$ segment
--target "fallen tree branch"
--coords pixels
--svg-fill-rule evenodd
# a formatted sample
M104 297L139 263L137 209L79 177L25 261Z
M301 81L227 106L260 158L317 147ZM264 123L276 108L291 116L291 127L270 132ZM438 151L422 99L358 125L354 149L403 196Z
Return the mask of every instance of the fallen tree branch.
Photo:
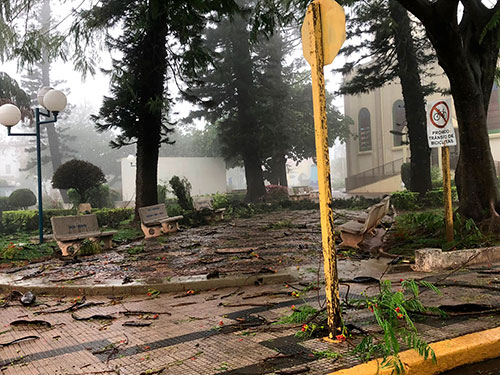
M456 287L460 287L478 289L483 289L496 291L500 291L500 288L498 287L491 286L487 285L482 285L472 284L461 282L440 282L434 284L435 286Z
M0 343L0 347L6 347L23 341L39 339L41 337L37 336L24 336L26 337L19 338L6 343Z

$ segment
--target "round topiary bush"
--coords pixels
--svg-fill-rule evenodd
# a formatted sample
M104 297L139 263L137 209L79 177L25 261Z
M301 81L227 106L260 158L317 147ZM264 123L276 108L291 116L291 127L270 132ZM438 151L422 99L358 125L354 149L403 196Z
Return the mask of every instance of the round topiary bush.
M104 174L100 168L88 162L74 159L63 164L57 169L52 178L52 186L57 189L74 189L80 198L80 204L87 201L90 190L99 186L106 182L106 179Z
M31 190L27 189L18 189L11 193L8 199L9 206L13 208L19 208L26 209L30 206L37 204L37 199L35 195Z

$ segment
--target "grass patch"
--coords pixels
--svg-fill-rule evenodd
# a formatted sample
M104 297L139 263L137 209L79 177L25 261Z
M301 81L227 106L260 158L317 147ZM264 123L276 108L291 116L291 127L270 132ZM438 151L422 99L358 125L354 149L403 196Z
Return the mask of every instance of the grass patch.
M133 240L139 238L143 237L143 233L141 229L137 227L133 226L130 226L126 225L128 226L121 227L117 229L117 233L113 236L113 240L117 242L125 242Z
M0 240L0 263L4 262L9 263L19 261L23 262L26 261L32 261L54 255L54 250L57 246L53 243L34 244L30 242L30 237L36 237L37 233L28 234L24 233L18 233L13 235L2 236Z
M127 248L127 253L130 255L136 255L144 252L144 246L142 245L138 246L135 246L128 249Z
M424 248L439 248L445 251L458 249L475 248L489 246L500 242L498 238L491 237L483 234L472 219L466 219L455 213L454 222L454 241L450 242L446 242L444 213L440 210L428 210L428 211L408 213L397 217L387 237L387 244L388 252L395 254L406 255L413 255L414 250Z
M291 220L286 220L282 221L279 221L275 223L271 223L266 226L266 229L270 230L275 229L280 229L289 228L293 227Z

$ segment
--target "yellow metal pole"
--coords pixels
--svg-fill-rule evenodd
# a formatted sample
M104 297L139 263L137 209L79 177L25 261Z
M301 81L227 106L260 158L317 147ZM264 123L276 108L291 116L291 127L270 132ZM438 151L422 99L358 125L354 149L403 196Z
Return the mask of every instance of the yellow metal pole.
M450 164L449 147L444 145L441 149L442 153L442 161L443 183L443 191L445 211L446 231L446 238L447 242L452 242L454 238L453 220L452 201L451 189L450 168Z
M322 236L322 244L324 260L324 268L326 288L326 302L327 306L329 338L333 339L337 335L341 333L342 324L339 295L337 264L333 225L334 221L332 206L332 197L330 175L329 152L327 133L326 103L324 73L324 61L321 20L320 5L316 0L307 9L313 16L308 18L312 23L309 34L309 44L311 48L311 58L312 82L316 151L317 157L318 178Z

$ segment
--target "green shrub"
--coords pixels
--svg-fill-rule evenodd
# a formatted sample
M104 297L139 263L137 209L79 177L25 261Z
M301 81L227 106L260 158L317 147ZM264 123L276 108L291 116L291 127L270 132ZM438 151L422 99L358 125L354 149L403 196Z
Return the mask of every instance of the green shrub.
M2 229L4 233L31 232L38 229L38 212L35 210L24 211L7 211L2 214ZM92 212L97 215L98 222L100 227L116 227L122 222L129 219L133 214L133 209L99 209ZM48 232L51 227L50 218L54 216L66 216L75 214L74 210L44 210L44 227Z
M424 207L433 208L444 207L444 192L443 187L439 189L434 189L430 191L426 192L426 193L419 203ZM458 202L458 197L456 186L452 186L451 190L452 194L452 202Z
M76 207L81 203L90 203L92 208L114 208L114 201L118 193L110 189L108 185L103 184L92 188L87 191L86 196L86 201L81 201L81 197L75 189L68 189L68 196L72 204Z
M448 250L452 248L474 248L484 246L488 243L489 239L483 235L472 219L466 219L457 213L454 216L454 241L451 243L446 243L445 236L445 221L443 212L428 211L426 212L409 213L397 217L394 227L391 231L391 237L397 241L398 247L408 249L431 248L441 248L444 250Z
M166 205L167 212L170 217L184 215L184 211L180 205L176 202Z
M102 209L93 211L92 213L97 215L98 222L100 227L106 227L115 228L119 226L121 222L128 220L133 216L134 210L126 208L112 209L104 208Z
M335 209L365 209L375 204L380 202L380 199L374 198L375 199L370 198L366 198L362 196L357 196L346 199L332 199L332 207ZM317 204L314 205L317 207ZM297 202L298 203L301 201Z
M9 203L9 198L7 197L0 197L0 212L3 211L11 210L12 208Z
M391 195L391 203L396 209L405 210L414 210L418 208L417 202L418 198L418 193L409 191L410 190L403 190L405 191L396 192Z
M93 188L88 191L88 201L84 203L90 203L93 208L114 208L114 196L116 196L116 192L112 191L109 186L104 184Z
M212 201L213 207L214 209L225 208L227 209L231 204L234 198L229 194L216 194L212 196Z
M87 239L82 241L80 248L79 255L84 256L93 255L101 253L102 249L100 242L96 241L91 241Z
M30 206L36 205L37 201L35 194L31 190L27 189L18 189L11 193L8 200L10 207L15 208L19 208L26 209Z
M431 178L432 188L441 188L443 185L443 181L440 168L437 166L432 166L431 169Z
M193 205L193 201L191 195L191 185L185 177L181 179L177 176L173 176L169 182L170 186L171 186L180 206L185 210L192 210L194 209Z
M167 195L168 189L166 185L158 185L157 188L158 203L160 204L162 203L166 203L167 199Z

